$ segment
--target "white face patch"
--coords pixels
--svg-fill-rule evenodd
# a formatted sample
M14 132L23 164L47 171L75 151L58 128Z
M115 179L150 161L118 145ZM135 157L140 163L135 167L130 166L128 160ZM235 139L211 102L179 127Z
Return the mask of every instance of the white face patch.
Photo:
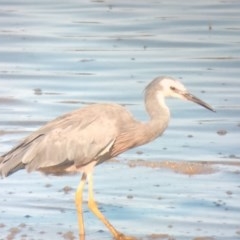
M164 78L160 83L163 90L162 93L163 96L168 97L173 97L180 98L182 99L183 97L181 93L181 92L185 92L187 91L183 84L177 80L169 78ZM173 90L176 89L176 91Z
M157 99L159 103L159 105L166 109L168 109L168 108L165 102L165 97L160 90L159 92L158 90L157 95Z
M185 86L180 82L176 80L174 81L175 85L175 86L172 87L178 88L177 89L182 91L185 92L186 90Z

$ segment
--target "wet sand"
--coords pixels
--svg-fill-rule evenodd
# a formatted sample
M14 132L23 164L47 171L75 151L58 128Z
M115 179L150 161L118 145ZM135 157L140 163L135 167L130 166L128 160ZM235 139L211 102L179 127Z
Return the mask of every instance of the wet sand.
M116 159L96 168L95 179L95 186L96 198L102 211L118 229L139 239L237 239L239 235L238 212L238 201L239 185L237 180L240 174L239 166L224 164L194 163L185 162L181 164L177 162L145 162L141 160L130 160L120 162ZM76 215L74 201L74 192L79 180L80 176L58 177L45 177L37 173L29 175L23 172L19 172L14 176L1 182L5 185L1 190L2 199L0 228L4 235L4 239L77 239ZM87 193L85 193L84 210L86 225L87 239L111 239L108 230L87 210ZM29 176L32 180L29 186ZM235 236L230 237L233 232ZM122 181L118 182L120 177Z

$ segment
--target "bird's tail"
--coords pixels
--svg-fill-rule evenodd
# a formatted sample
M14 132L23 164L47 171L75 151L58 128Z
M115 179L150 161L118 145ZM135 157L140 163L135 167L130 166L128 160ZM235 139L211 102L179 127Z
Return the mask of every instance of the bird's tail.
M0 177L2 178L6 177L19 170L24 168L24 164L19 160L18 160L15 158L10 157L7 155L0 157Z
M36 135L31 135L23 141L18 145L5 154L0 157L0 177L6 177L21 169L25 168L27 164L22 161L22 160L24 156L32 146L34 150L35 150L39 141L43 135L42 134L38 134ZM30 170L28 169L28 171L32 171ZM36 144L31 144L34 143Z

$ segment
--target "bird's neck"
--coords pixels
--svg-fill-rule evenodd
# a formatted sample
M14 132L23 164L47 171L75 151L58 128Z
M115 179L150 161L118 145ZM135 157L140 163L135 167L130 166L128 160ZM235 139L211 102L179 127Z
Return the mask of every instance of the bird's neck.
M131 122L125 129L123 125L123 129L122 133L117 138L112 148L111 157L117 156L119 154L131 148L145 144L155 139L163 133L167 126L169 121L170 114L168 109L164 101L164 96L154 94L152 95L146 95L145 103L146 109L149 115L150 119L148 122L139 122L137 121Z
M166 104L165 103L165 99L164 95L159 92L158 94L154 94L150 96L146 95L145 101L146 105L146 111L148 112L150 119L146 124L145 122L145 129L147 135L148 133L148 137L152 140L156 138L161 135L164 132L168 125L170 117L170 112Z

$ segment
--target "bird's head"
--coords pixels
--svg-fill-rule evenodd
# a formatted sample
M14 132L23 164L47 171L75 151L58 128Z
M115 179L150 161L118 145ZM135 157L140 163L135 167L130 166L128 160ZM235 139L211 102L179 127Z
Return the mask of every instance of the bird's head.
M152 81L147 87L147 88L151 88L151 86L152 86L165 97L173 97L177 98L194 102L208 109L208 110L215 111L212 107L200 99L196 97L187 91L187 90L181 82L173 78L169 77L158 77Z

